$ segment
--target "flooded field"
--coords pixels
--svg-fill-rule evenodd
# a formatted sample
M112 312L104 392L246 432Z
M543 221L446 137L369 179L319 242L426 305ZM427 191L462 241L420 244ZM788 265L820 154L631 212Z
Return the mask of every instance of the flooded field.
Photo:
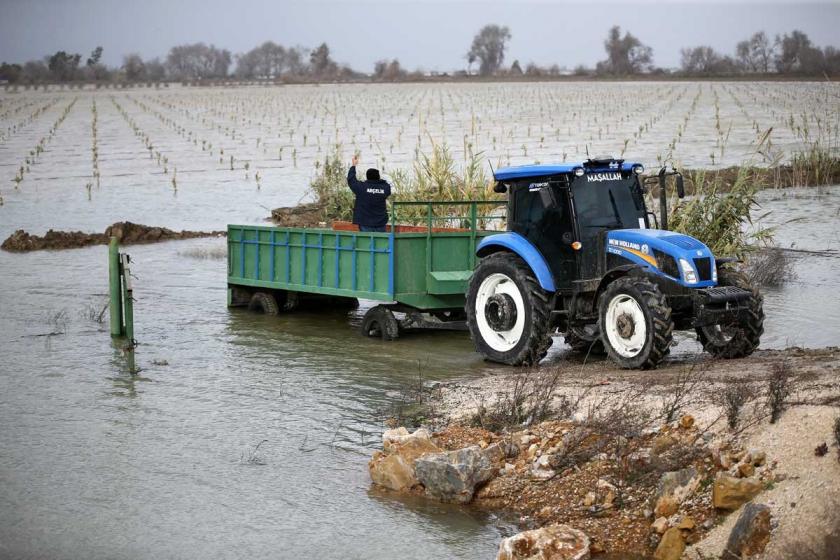
M491 558L508 524L467 509L400 500L371 491L366 462L380 442L382 414L419 375L426 381L492 375L498 368L480 361L465 333L422 333L387 344L362 338L354 329L361 311L307 313L271 318L225 308L225 260L194 257L224 250L224 239L198 239L127 248L134 261L139 376L130 376L97 315L104 303L107 283L105 247L23 254L0 253L0 552L0 556L66 558L206 558L238 556L288 558ZM39 235L50 228L97 231L120 219L180 229L215 230L229 223L260 223L272 207L300 201L317 162L337 138L350 154L354 141L365 157L385 158L386 166L405 164L433 138L463 150L464 134L474 138L475 146L512 163L580 157L582 148L618 153L629 136L627 155L653 166L677 129L687 123L674 155L689 165L704 165L717 140L715 98L724 132L731 129L721 162L740 163L758 130L773 126L778 150L795 150L800 140L787 119L836 107L837 84L555 84L301 87L222 90L153 90L0 94L0 196L0 240L21 227ZM761 192L763 224L776 227L777 243L790 251L797 277L782 287L765 290L766 331L762 347L839 345L840 306L835 287L840 268L840 187ZM92 102L96 103L97 184L92 155ZM546 362L564 364L566 349L558 339ZM36 158L17 185L14 179L27 156ZM683 339L675 352L696 352L696 342ZM30 156L43 137L46 151Z
M43 212L52 215L54 227L93 227L107 210L133 220L150 216L186 227L197 221L210 225L225 221L225 212L235 212L239 219L265 216L266 208L298 203L318 163L339 143L348 162L353 151L361 151L361 164L390 170L411 166L419 154L430 152L432 143L447 143L458 162L467 150L482 153L496 165L582 160L591 155L608 153L637 160L652 168L663 162L708 168L777 159L784 161L817 139L827 146L840 147L839 85L835 82L757 83L575 83L341 85L231 88L182 88L82 91L0 92L0 193L6 205L23 205L22 214L33 217ZM762 155L754 154L756 139L771 127L771 149ZM80 202L72 217L59 211L75 201ZM19 227L37 227L45 224L19 223Z

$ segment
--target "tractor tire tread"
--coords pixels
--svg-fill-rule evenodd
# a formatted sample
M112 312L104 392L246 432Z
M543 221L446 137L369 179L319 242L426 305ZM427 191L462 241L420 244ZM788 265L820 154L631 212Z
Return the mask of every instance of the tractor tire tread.
M467 300L466 308L468 325L471 337L476 347L487 359L515 366L532 366L538 364L547 354L553 342L549 329L550 325L550 311L549 307L550 295L542 289L530 268L519 256L508 252L499 252L483 258L475 270L468 285L466 296ZM482 268L501 264L512 267L515 276L514 281L519 281L524 287L523 296L531 310L531 327L528 333L526 343L520 348L505 352L505 356L493 356L487 351L481 349L482 342L476 321L471 294L478 289L478 283L474 281Z
M701 327L696 329L698 340L706 351L716 358L729 359L741 358L751 355L759 345L761 337L764 332L763 296L744 273L733 269L724 268L719 271L719 278L718 285L725 286L736 286L750 290L753 294L749 301L748 319L739 325L740 333L723 345L717 343L709 337Z
M248 304L248 311L260 312L266 315L277 316L280 311L276 298L272 293L268 292L259 291L253 293Z
M625 369L655 369L659 364L669 353L673 338L674 325L672 317L672 311L665 296L655 283L642 277L626 276L616 280L606 288L599 298L599 328L602 334L602 341L610 359ZM607 341L601 324L608 299L613 292L631 287L641 295L642 303L648 310L652 330L651 337L651 346L647 355L640 361L634 358L626 358L615 352Z

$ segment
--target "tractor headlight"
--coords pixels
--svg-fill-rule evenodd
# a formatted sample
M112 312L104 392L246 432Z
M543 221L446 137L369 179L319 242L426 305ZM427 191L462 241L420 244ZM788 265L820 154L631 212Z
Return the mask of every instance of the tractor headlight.
M681 258L679 262L683 277L686 283L693 284L697 283L698 279L696 274L693 268L689 262L685 259Z
M715 263L713 263L712 270L712 280L716 283L718 279L717 267L716 267Z
M580 177L584 175L584 169L581 167L575 167L573 171L575 176Z
M637 164L632 166L632 171L637 175L641 175L644 171L644 166L640 164Z

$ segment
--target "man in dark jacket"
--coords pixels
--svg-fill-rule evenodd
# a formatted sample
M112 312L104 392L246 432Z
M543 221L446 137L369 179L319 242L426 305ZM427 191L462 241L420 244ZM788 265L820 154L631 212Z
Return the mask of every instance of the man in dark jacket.
M356 166L358 162L358 156L354 155L347 177L348 185L355 195L355 202L353 214L353 223L358 225L361 232L385 232L388 219L386 207L386 199L391 195L391 185L386 181L381 179L377 169L368 169L366 173L366 181L359 181L356 177Z

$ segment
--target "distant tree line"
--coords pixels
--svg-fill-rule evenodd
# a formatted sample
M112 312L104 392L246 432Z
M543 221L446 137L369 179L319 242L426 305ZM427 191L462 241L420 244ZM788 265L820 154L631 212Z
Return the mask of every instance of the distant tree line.
M771 41L763 30L738 43L733 56L723 55L707 45L681 49L681 64L676 74L690 76L725 76L759 74L772 74L809 76L840 76L840 51L831 45L822 49L814 45L804 32L796 30L791 33L777 36ZM596 64L595 69L579 65L570 73L581 76L590 75L596 76L617 77L670 73L671 71L654 66L653 50L629 32L622 33L619 26L613 26L604 42L606 58ZM469 69L474 63L479 62L478 74L484 76L550 76L566 73L555 64L545 69L530 62L523 71L520 61L515 60L508 69L503 66L507 42L511 37L509 28L488 24L477 34L466 56Z
M734 56L723 55L707 45L681 49L681 71L686 74L702 76L711 75L758 74L777 73L783 75L840 75L840 51L834 47L828 46L823 49L813 45L809 37L803 32L794 29L793 33L776 36L772 42L764 32L758 32L749 38L737 44Z
M42 59L19 64L3 62L0 66L0 80L15 84L30 84L60 82L143 82L221 80L226 79L290 81L326 81L371 79L377 81L397 81L427 77L422 71L408 72L397 59L383 59L375 62L373 75L368 76L334 60L326 42L313 49L297 46L287 47L271 41L267 41L249 51L233 56L229 50L202 43L173 46L165 59L144 59L137 53L125 54L121 67L109 68L101 62L103 47L97 47L83 60L82 54L59 51ZM689 76L723 76L767 74L810 76L840 76L840 50L830 46L823 48L814 45L804 32L797 30L771 39L761 31L738 43L733 55L721 54L708 45L681 49L681 66L675 74ZM516 59L508 68L503 64L511 32L507 26L485 25L474 37L466 56L467 70L455 72L456 77L474 75L489 77L548 77L565 75L618 77L672 73L654 65L652 49L628 31L623 32L617 25L611 28L604 42L606 57L593 68L578 66L571 71L554 64L545 68L529 62L525 67Z

